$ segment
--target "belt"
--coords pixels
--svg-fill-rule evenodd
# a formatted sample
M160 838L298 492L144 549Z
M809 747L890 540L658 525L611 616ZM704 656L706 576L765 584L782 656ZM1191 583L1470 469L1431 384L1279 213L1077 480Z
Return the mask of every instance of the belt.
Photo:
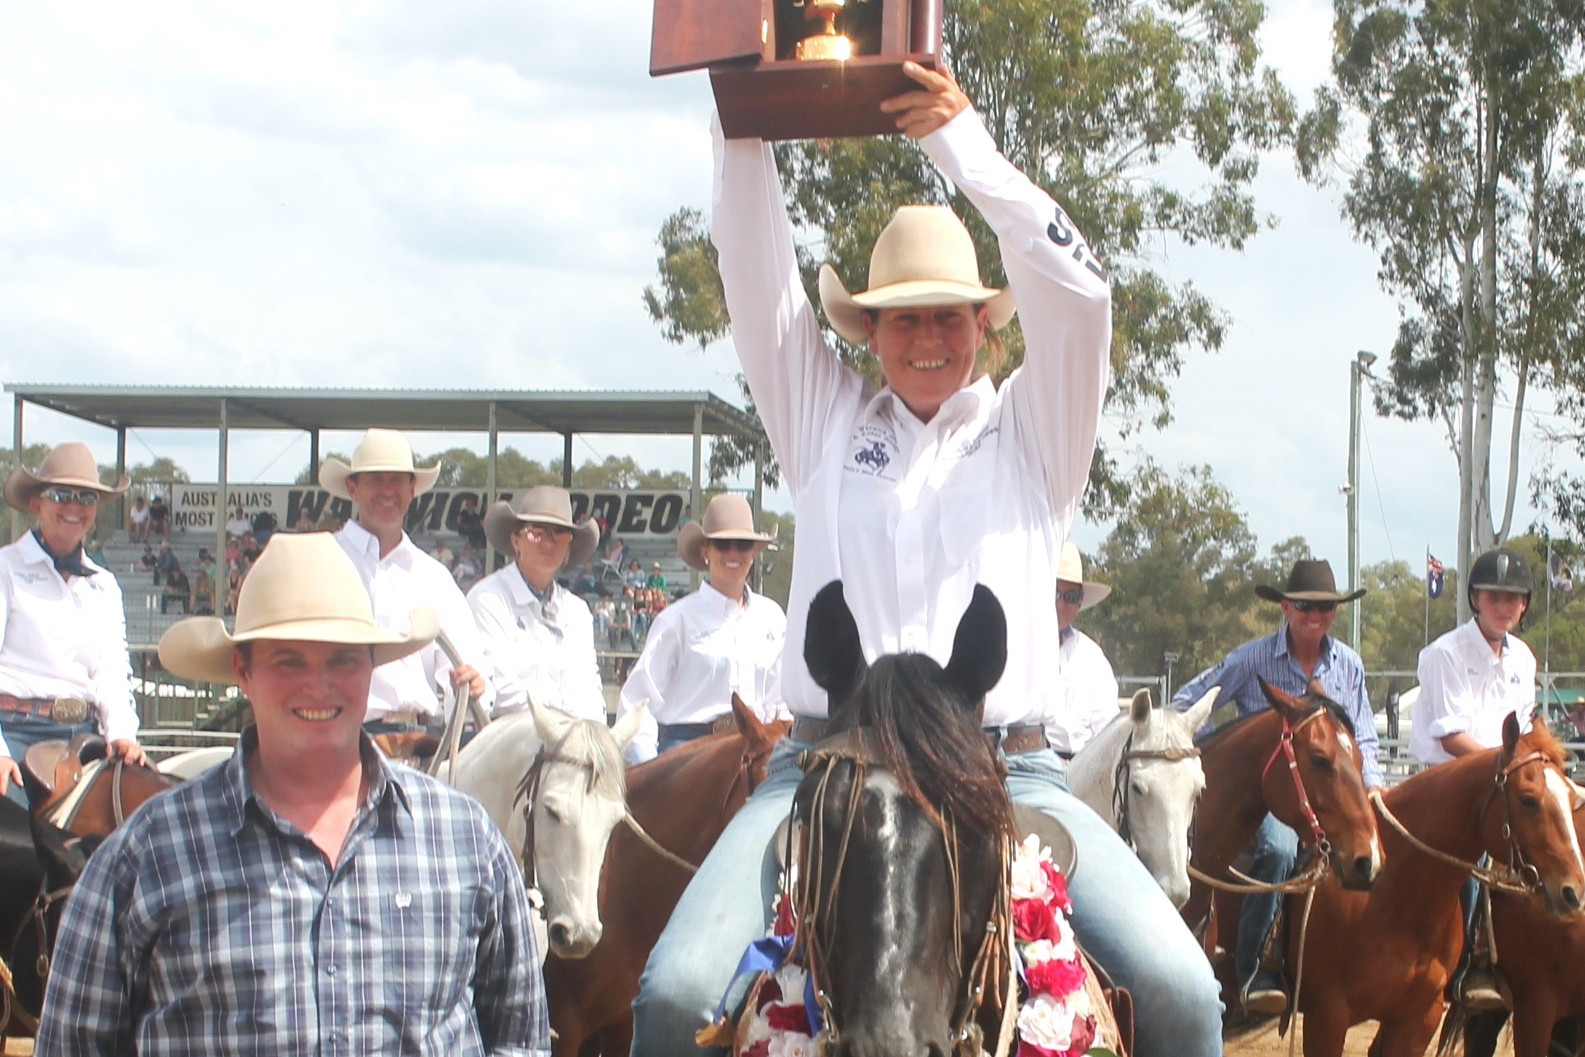
M1050 747L1043 726L1039 724L1015 724L1004 727L986 727L984 731L993 748L999 748L1006 754L1010 755L1040 750ZM816 744L825 737L829 720L812 717L796 717L789 734L790 740L806 744Z
M55 721L68 726L74 726L85 722L89 713L89 703L81 698L44 699L40 698L21 698L6 694L0 694L0 711L34 716Z
M697 738L714 734L733 733L737 730L735 716L729 712L711 721L692 723L658 724L658 729L661 736L668 737Z

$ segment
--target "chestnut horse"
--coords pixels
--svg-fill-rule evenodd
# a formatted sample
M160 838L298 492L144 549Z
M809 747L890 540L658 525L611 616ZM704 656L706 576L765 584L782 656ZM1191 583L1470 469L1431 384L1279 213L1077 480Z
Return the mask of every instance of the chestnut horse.
M1307 1057L1337 1057L1349 1026L1371 1018L1381 1023L1371 1052L1378 1057L1418 1057L1433 1037L1445 1011L1444 991L1459 958L1464 936L1458 892L1483 852L1497 864L1490 873L1500 885L1527 889L1556 921L1578 918L1585 892L1585 869L1573 823L1576 789L1565 776L1561 746L1541 722L1521 736L1516 716L1504 722L1502 746L1436 765L1404 781L1382 797L1386 861L1370 893L1347 892L1331 883L1317 889L1309 917L1297 1003L1305 1018L1304 1047ZM1290 900L1289 953L1294 961L1302 923ZM1509 950L1509 956L1521 960L1525 952Z
M1218 729L1200 743L1207 785L1198 805L1192 865L1201 875L1220 879L1251 840L1268 812L1297 832L1302 845L1323 850L1331 870L1348 888L1369 888L1383 863L1375 819L1362 778L1363 761L1347 714L1313 683L1304 697L1293 697L1262 681L1260 686L1272 708L1240 718ZM1236 921L1237 898L1216 898L1214 916L1210 888L1197 880L1183 909L1185 920L1203 936L1209 953L1215 946L1215 920Z
M734 693L732 702L737 731L694 740L627 771L627 797L630 816L665 854L648 844L631 825L619 825L611 834L601 875L599 914L605 927L600 940L584 959L571 960L551 954L543 968L555 1057L571 1057L581 1052L623 1057L630 1051L633 1027L631 1007L646 960L694 871L686 866L700 863L751 792L764 778L771 750L788 730L789 722L764 723Z
M1560 924L1539 900L1526 896L1494 890L1491 894L1491 916L1497 965L1510 986L1513 1000L1513 1046L1515 1057L1544 1057L1555 1025L1561 1022L1577 1037L1565 1044L1562 1052L1575 1053L1579 1050L1580 1017L1585 1014L1585 916ZM1473 1015L1462 1025L1466 1057L1492 1057L1502 1025L1510 1018L1506 1011ZM1585 808L1577 807L1573 816L1577 835L1585 825Z
M40 818L78 837L106 837L142 803L180 781L155 769L109 758L104 741L96 735L79 735L70 741L44 741L30 747L25 754L23 771L33 812Z

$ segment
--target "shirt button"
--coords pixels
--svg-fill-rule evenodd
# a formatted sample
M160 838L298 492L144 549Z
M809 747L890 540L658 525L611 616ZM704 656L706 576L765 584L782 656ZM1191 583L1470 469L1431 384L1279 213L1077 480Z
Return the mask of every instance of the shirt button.
M332 964L327 967L327 973L332 976L336 975L338 971L338 965Z

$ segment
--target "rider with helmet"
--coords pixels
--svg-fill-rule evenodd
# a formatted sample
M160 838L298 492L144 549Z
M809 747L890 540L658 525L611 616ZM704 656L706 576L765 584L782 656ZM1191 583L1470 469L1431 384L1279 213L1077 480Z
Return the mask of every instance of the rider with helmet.
M1437 638L1420 652L1418 667L1420 692L1412 708L1411 754L1423 764L1433 764L1501 745L1504 720L1511 712L1525 725L1535 709L1537 697L1536 660L1530 648L1512 634L1521 626L1532 596L1533 578L1529 562L1510 548L1498 547L1480 555L1470 569L1466 588L1472 619ZM1500 982L1483 952L1467 952L1452 987L1459 1002L1473 1012L1505 1008ZM1476 934L1469 921L1477 893L1474 880L1469 881L1463 896L1468 937Z

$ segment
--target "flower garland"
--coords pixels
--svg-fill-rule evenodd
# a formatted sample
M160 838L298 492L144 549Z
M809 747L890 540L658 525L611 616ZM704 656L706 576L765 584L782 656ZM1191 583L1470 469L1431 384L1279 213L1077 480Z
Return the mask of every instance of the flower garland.
M1021 975L1027 992L1017 1018L1018 1043L1015 1057L1083 1057L1097 1041L1097 1022L1087 988L1088 974L1067 917L1073 908L1064 875L1033 833L1015 848L1011 866L1011 908L1016 948L1021 960ZM812 1023L808 971L791 957L773 969L761 973L750 993L731 1045L734 1057L816 1057L817 1024ZM790 947L795 930L794 912L785 877L774 902L771 935Z

